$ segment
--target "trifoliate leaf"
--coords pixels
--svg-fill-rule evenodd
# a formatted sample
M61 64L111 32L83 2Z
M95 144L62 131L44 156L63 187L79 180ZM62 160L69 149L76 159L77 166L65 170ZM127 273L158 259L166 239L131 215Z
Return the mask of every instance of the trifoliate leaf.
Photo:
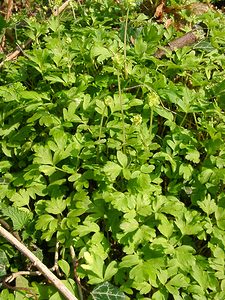
M123 168L119 165L113 162L109 161L108 161L104 167L103 169L110 181L114 182L115 181L117 177L120 173L122 169Z
M200 155L199 151L195 150L190 150L186 156L185 157L186 159L195 163L199 163L200 159Z
M46 202L46 210L48 213L55 214L59 214L63 212L65 210L66 206L66 201L60 198L56 199L54 199L47 201Z

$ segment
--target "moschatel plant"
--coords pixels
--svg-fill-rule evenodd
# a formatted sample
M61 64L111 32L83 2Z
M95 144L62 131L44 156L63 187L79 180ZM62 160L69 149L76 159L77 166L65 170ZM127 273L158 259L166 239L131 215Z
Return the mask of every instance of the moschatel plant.
M0 85L0 214L2 226L7 227L46 265L61 275L62 281L78 299L141 299L164 300L175 299L220 300L225 298L225 195L224 191L225 175L225 125L224 104L225 88L224 71L225 19L223 13L212 8L203 14L191 17L186 9L182 9L183 1L167 1L168 6L180 5L181 31L175 28L176 23L168 28L142 12L137 4L107 0L89 0L82 2L73 1L61 15L39 18L29 17L17 33L19 39L31 38L32 43L16 61L4 61L1 71ZM53 300L64 299L43 277L26 277L21 273L16 275L15 285L10 286L8 275L23 270L33 271L37 270L1 236L0 241L0 253L1 299L48 299ZM161 59L155 56L157 50L190 31L196 23L201 24L205 31L194 45L183 47L172 52L168 50ZM177 22L172 13L169 17Z

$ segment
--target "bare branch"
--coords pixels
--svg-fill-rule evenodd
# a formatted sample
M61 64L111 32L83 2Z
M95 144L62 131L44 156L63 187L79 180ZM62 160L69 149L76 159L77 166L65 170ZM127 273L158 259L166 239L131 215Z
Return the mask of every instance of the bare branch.
M36 293L30 288L24 287L15 287L10 285L4 280L3 279L2 283L5 288L15 291L22 291L27 292L25 293L30 295L28 296L32 296L35 300L38 300Z
M13 4L13 0L8 0L7 3L7 11L5 16L5 20L8 21L10 18L12 14ZM4 28L4 35L3 35L0 47L0 51L3 52L4 52L4 49L6 41L6 37L5 35L6 31Z
M5 278L4 280L5 282L9 282L9 283L16 279L19 276L25 275L34 276L39 276L43 274L39 271L19 271L14 273L13 273Z
M70 0L67 0L67 1L63 3L60 7L55 9L52 14L54 15L52 16L58 16L64 9L65 11L65 9L69 4Z
M8 0L7 9L6 20L8 21L10 18L12 14L13 4L13 0Z
M74 248L71 244L70 249L70 253L72 260L73 265L74 277L77 284L78 291L80 300L83 300L82 286L81 285L79 277L78 277L76 269L77 269L77 260L76 255L74 249Z
M62 277L62 273L60 272L58 263L59 253L59 243L57 240L55 248L54 267L53 265L52 269L56 271L56 274L60 277Z
M10 61L16 59L22 51L24 49L30 44L32 43L32 39L28 39L25 44L20 46L21 47L17 47L17 51L16 49L15 51L11 53L6 56L5 60L3 60L0 64L0 66L1 68L6 61Z
M1 226L0 227L0 235L1 235L9 242L14 246L34 264L37 268L57 289L66 299L71 300L78 300L64 284L47 268L47 266L42 263L27 247L20 242L10 233Z
M172 41L166 46L162 49L158 49L155 53L154 55L155 57L160 59L161 58L169 51L170 52L180 48L183 48L184 46L188 46L192 45L198 41L198 40L204 36L203 31L203 30L199 25L199 28L191 30L191 31L180 37Z
M12 235L20 241L21 241L21 239L18 233L18 232L15 231L14 233L13 230L9 224L4 220L0 218L0 225L1 225L7 230L12 233Z

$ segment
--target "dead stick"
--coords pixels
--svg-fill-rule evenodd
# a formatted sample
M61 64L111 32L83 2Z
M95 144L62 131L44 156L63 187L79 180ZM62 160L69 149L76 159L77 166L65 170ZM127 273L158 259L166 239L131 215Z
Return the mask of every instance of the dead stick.
M20 242L10 233L1 226L0 227L0 235L2 236L9 242L14 246L33 263L42 274L51 282L52 282L57 289L66 299L71 300L78 300L64 284L47 268L47 266L42 263L27 247Z
M7 22L10 18L12 14L13 4L13 0L8 0L7 11L6 18Z
M154 56L159 59L163 57L168 51L173 51L176 49L182 48L185 46L189 46L197 42L200 38L204 36L203 34L203 30L201 27L197 29L195 29L176 39L167 44L169 45L167 46L165 46L164 49L159 49L155 52Z
M74 248L71 244L70 249L70 254L72 259L73 267L74 277L77 284L78 292L80 300L83 300L83 296L81 284L77 274L77 262L76 255L74 249Z
M5 59L6 60L4 60L0 63L0 67L4 66L3 65L6 61L10 61L16 59L20 53L21 53L23 49L27 47L28 45L32 43L32 39L28 39L25 43L25 44L19 47L17 47L17 51L16 49L13 53L7 55Z
M60 245L58 241L57 240L55 248L54 265L52 269L56 271L57 276L62 277L62 273L60 272L58 263L59 255L59 245Z
M40 276L41 274L41 272L37 271L19 271L14 273L13 273L4 279L4 281L9 283L16 279L19 276L27 275L32 276Z
M7 230L12 233L12 235L20 241L21 241L21 239L18 233L19 232L13 232L13 230L9 224L4 220L0 218L0 225L1 225Z
M13 4L13 0L8 0L7 5L7 12L5 18L6 21L10 21L9 20L12 14ZM6 44L6 38L5 33L6 35L6 31L4 28L4 35L3 35L0 48L1 48L1 52L4 52L5 42Z
M54 15L52 16L58 16L69 4L70 0L67 0L67 1L63 3L60 7L55 9L52 14Z
M36 293L34 292L33 291L31 288L21 287L15 287L10 285L4 280L3 279L2 283L4 287L10 290L17 291L23 291L30 294L31 295L36 299L34 300L38 300Z

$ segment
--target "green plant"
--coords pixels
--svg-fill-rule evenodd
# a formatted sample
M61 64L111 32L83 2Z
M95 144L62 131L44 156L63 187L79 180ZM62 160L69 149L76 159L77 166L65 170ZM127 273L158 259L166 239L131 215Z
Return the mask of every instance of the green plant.
M1 219L8 222L27 246L42 252L43 260L49 267L54 264L54 251L60 255L58 265L66 284L73 287L80 281L84 298L109 299L108 292L112 292L112 299L203 299L221 299L225 298L224 285L224 228L225 135L224 96L224 45L224 17L221 12L212 10L196 18L208 27L207 37L195 45L176 50L160 60L153 56L157 49L182 34L171 27L167 29L138 11L137 7L122 1L115 5L114 1L92 1L80 4L73 2L73 13L69 9L59 16L50 18L40 23L35 19L28 19L24 34L33 40L32 47L14 62L5 62L2 70L0 93L0 174L1 178L0 195L0 211ZM25 268L29 263L1 238L0 265L0 276ZM24 287L32 288L40 299L61 299L55 289L37 280L24 280ZM21 299L17 292L13 295L10 290L2 289L1 299ZM71 246L75 251L76 267L70 254ZM55 244L59 244L59 249L54 250ZM81 297L76 289L76 297ZM191 29L186 25L186 32Z

